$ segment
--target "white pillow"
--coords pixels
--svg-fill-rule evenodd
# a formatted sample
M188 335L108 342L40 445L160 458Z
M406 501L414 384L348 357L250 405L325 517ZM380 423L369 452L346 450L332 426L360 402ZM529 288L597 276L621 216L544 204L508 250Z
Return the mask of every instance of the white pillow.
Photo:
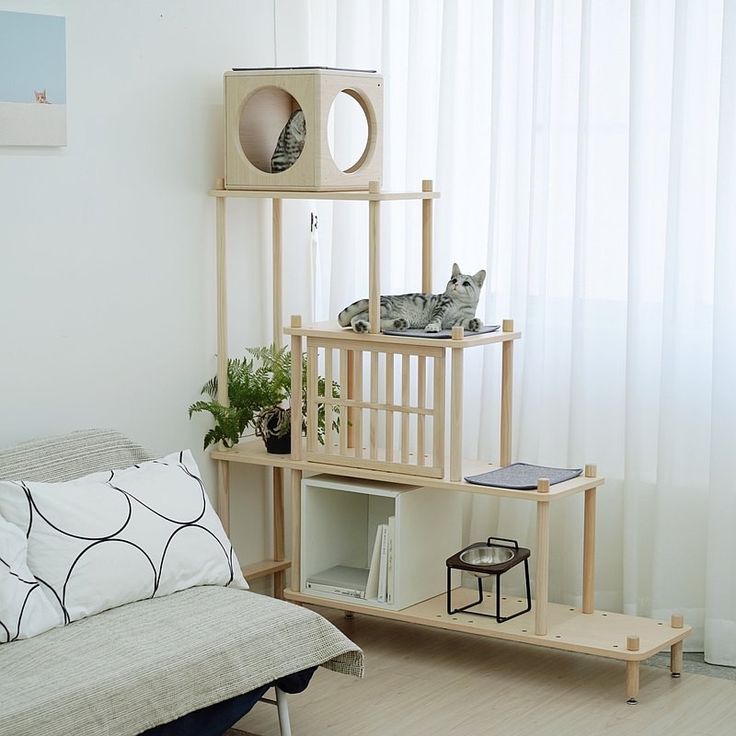
M211 506L191 452L187 450L125 469L97 473L64 483L0 481L0 513L28 536L28 566L66 623L133 601L165 595L199 585L215 585L247 588L235 554L218 517Z
M27 541L23 532L14 525L0 518L0 644L21 639L29 638L62 624L63 622L60 612L55 609L42 592L41 587L30 571L26 563Z

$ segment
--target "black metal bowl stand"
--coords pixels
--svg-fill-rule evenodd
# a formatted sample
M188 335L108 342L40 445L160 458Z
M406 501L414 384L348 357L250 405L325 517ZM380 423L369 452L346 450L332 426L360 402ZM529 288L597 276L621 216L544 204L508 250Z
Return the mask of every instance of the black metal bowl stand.
M528 561L530 554L530 550L526 548L521 548L516 540L494 537L489 537L485 543L481 542L470 545L447 559L447 611L448 615L469 611L484 602L483 577L478 577L478 600L462 607L452 609L452 597L451 574L453 569L468 572L482 574L486 576L496 575L496 614L483 613L479 611L473 611L473 615L485 616L496 619L499 624L530 611L532 607ZM501 616L501 575L523 561L524 567L527 607L509 616ZM460 556L468 550L485 546L507 547L513 549L514 553L510 559L496 564L474 565L462 561ZM506 542L511 544L492 544L491 540L498 542Z

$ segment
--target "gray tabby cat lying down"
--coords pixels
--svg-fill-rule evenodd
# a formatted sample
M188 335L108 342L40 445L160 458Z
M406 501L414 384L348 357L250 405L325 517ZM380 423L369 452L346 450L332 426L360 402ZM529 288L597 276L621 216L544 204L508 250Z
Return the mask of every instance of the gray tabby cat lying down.
M473 275L462 274L456 262L452 270L452 275L443 294L412 293L401 295L381 296L381 329L403 330L408 329L423 329L427 332L436 332L459 325L470 331L478 331L482 325L481 320L475 317L480 291L486 277L486 271L482 270ZM338 316L338 322L343 327L351 326L355 332L363 333L369 331L369 299L360 299L342 310Z

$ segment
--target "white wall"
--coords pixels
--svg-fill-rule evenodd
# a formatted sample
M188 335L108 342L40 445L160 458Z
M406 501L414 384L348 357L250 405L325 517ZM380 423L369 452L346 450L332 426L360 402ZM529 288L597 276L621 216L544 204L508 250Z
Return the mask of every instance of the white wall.
M222 173L221 97L223 71L233 66L273 65L273 5L255 0L171 0L65 1L0 1L0 9L66 15L67 42L68 147L62 148L0 148L0 447L38 436L91 427L115 427L159 453L192 446L213 495L214 475L211 462L199 452L207 421L203 416L190 422L185 411L215 367L214 204L205 192ZM230 286L240 309L251 313L237 328L231 351L264 341L270 318L261 309L261 281L248 274L266 274L262 244L263 204L240 203L229 224L242 250L230 258L242 287ZM260 559L269 539L264 538L262 472L234 473L236 486L251 479L257 491L239 496L233 504L233 536L241 559Z

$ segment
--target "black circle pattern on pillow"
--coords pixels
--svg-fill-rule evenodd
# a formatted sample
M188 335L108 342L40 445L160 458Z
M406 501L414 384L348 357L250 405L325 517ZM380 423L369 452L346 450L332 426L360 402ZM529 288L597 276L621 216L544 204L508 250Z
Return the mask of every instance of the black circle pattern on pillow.
M221 549L229 570L229 578L225 586L229 585L234 579L234 550L231 542L228 550L214 533L206 527L198 523L207 512L207 498L204 486L200 478L184 465L182 450L179 454L177 467L198 484L201 501L201 507L192 519L175 519L154 509L129 491L115 485L115 471L111 470L106 484L113 490L123 495L127 503L127 515L125 521L116 531L100 536L79 535L65 530L53 522L42 513L33 497L33 493L23 481L18 482L25 494L29 507L29 521L25 536L30 537L34 521L34 514L59 533L70 538L91 542L75 558L66 575L61 592L56 589L36 574L36 580L54 597L61 609L65 626L72 621L66 605L67 588L77 565L89 551L103 544L120 543L128 545L140 552L150 565L152 578L152 592L149 598L155 597L160 585L166 555L174 538L185 529L197 529L213 538ZM139 545L129 540L119 538L130 522L133 512L134 503L145 511L178 526L171 533L166 541L160 562L157 566L149 554ZM169 463L162 460L156 460L150 462L171 467ZM140 470L141 465L135 464L135 468Z
M0 556L0 563L7 567L10 575L14 577L21 583L29 586L28 590L18 614L17 622L8 621L7 623L0 619L0 633L4 632L5 636L4 641L0 640L0 643L7 643L17 640L20 634L21 626L23 618L29 599L35 590L41 590L37 580L26 580L13 571L11 565Z

